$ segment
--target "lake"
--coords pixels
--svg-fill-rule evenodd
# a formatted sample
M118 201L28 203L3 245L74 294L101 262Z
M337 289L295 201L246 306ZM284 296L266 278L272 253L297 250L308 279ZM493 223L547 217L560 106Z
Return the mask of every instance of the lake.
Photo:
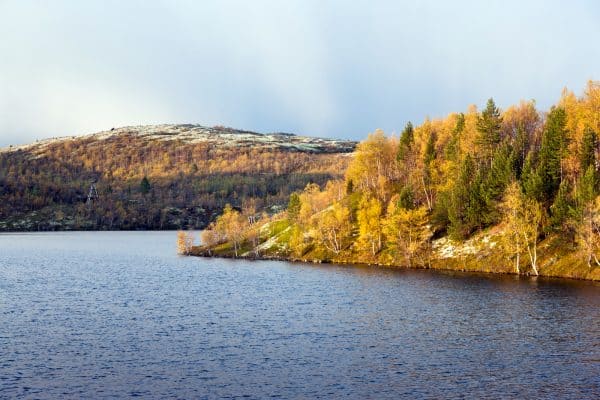
M176 232L77 232L0 234L0 398L94 398L140 396L147 398L421 398L560 398L587 399L600 397L600 287L599 283L427 271L182 257L175 255Z

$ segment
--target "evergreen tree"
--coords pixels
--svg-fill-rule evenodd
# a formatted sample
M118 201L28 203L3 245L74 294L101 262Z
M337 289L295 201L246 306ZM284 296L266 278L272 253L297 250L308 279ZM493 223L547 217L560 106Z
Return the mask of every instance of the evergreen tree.
M477 123L477 130L479 131L480 135L477 141L482 150L483 156L491 165L493 155L496 148L500 142L500 129L502 120L499 109L495 105L494 101L491 97L487 103L486 107L478 118Z
M545 127L542 136L541 146L539 156L538 174L542 181L543 200L548 201L553 199L561 183L563 174L562 165L562 156L566 148L567 142L567 138L565 126L566 122L566 114L564 109L554 107L548 115Z
M539 174L538 170L535 167L535 155L531 150L526 157L525 162L521 176L521 183L523 191L528 198L531 199L540 200L543 195L543 181Z
M400 161L404 160L410 151L414 142L414 129L412 123L409 121L406 125L400 137L400 139L397 156L397 160Z
M457 116L456 124L452 132L452 135L445 149L445 156L448 160L457 161L460 151L459 143L460 135L463 131L465 126L465 118L463 113L459 113Z
M514 169L514 155L512 148L508 142L505 142L498 150L494 156L490 170L486 177L485 187L486 197L491 201L499 199L503 194L508 184L512 181L515 174Z
M436 154L435 153L435 143L436 139L435 134L433 131L429 136L426 146L423 160L425 165L429 166L431 162L435 159Z
M448 218L450 223L449 228L449 232L452 237L456 239L462 239L468 236L471 232L472 228L471 221L473 218L472 208L470 204L473 195L474 183L474 179L476 172L475 165L470 155L468 153L460 168L458 179L452 190L450 197L450 202L448 210Z
M151 186L149 181L147 177L145 176L144 176L140 183L140 192L145 195L146 194L150 192Z
M563 228L569 217L572 207L570 195L570 187L567 180L564 180L560 185L557 194L551 207L550 208L550 224L553 229L559 229Z
M400 208L408 210L414 208L414 194L412 188L409 186L404 186L400 191L397 206Z
M598 178L597 173L594 166L590 165L587 169L585 173L580 180L578 187L578 204L580 208L590 203L594 200L598 193L597 189L598 185Z
M595 167L596 162L596 158L595 154L597 146L597 135L590 127L586 127L584 131L580 152L580 170L583 175L590 165Z
M448 191L442 191L437 194L436 200L432 214L431 219L434 226L436 227L435 231L446 231L450 223L449 216L449 210L451 206L451 197L452 193Z
M300 195L299 197L298 193L294 192L290 196L287 209L288 215L288 219L292 222L296 222L298 218L300 212L301 204Z
M476 173L476 177L471 186L469 194L469 200L467 204L466 214L466 218L468 230L467 230L469 234L478 228L480 228L492 222L493 218L489 212L487 205L484 180L484 172L480 170Z
M517 129L513 147L513 156L515 176L518 178L520 178L530 146L530 139L525 129L520 125Z

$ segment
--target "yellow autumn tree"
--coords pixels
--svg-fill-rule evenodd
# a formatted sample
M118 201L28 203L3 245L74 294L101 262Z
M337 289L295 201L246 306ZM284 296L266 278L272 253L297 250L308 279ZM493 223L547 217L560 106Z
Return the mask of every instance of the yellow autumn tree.
M428 224L427 209L423 207L407 210L391 202L384 223L383 228L387 241L387 246L391 251L394 262L404 262L407 266L412 267L417 256L425 254L428 249L429 243L432 233ZM424 260L421 256L421 264Z
M581 214L581 220L576 229L576 240L583 252L584 252L586 261L589 268L592 268L592 260L596 265L600 266L600 262L597 256L600 251L600 195L591 202L584 205Z
M506 250L508 257L516 257L515 266L516 273L520 273L520 256L522 249L526 250L529 257L530 265L535 275L539 275L537 260L538 256L537 251L537 245L541 220L542 220L542 207L540 203L535 200L527 198L524 196L517 182L512 182L506 190L502 205L503 217L505 228L503 240L503 248Z
M244 235L249 226L246 218L241 213L234 209L228 204L227 204L224 209L222 214L217 219L215 223L215 230L219 233L233 246L235 255L237 258L241 244L244 239Z
M178 231L177 236L177 250L178 254L183 255L189 255L193 246L193 234L190 232Z
M519 184L513 181L506 190L501 207L503 214L503 221L505 228L502 237L501 244L506 256L510 259L513 257L515 258L515 272L520 275L520 257L524 247L521 231L521 218L523 203L523 197Z
M212 248L217 245L221 243L225 240L222 232L217 231L214 223L211 223L206 229L202 231L200 236L201 244L205 249L207 249L209 254L212 254Z
M383 229L381 220L382 214L382 204L377 198L366 195L364 195L359 203L356 215L359 228L359 234L357 244L358 249L370 252L373 257L382 249L382 241Z
M398 172L397 165L395 162L397 144L395 139L386 137L383 131L378 129L373 133L369 134L367 139L359 144L355 151L355 155L347 170L346 177L346 181L351 181L354 187L378 197L382 201L386 201L389 194L389 184L398 177Z
M347 245L351 233L350 210L343 204L339 202L335 202L334 204L313 217L315 223L319 241L326 249L338 255Z

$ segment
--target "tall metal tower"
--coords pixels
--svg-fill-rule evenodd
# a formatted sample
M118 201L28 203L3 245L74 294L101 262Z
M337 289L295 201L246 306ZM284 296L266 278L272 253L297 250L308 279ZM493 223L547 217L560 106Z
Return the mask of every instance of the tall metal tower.
M95 182L93 182L90 187L87 198L86 203L90 207L93 202L93 201L97 200L99 197L96 187Z

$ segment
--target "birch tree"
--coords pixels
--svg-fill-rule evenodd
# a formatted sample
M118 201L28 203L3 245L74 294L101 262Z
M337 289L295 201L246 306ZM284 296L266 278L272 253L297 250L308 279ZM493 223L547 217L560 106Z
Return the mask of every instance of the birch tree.
M382 211L382 206L380 201L374 197L370 197L365 195L361 200L356 214L359 227L358 247L367 250L374 256L382 249L382 223L381 219Z
M388 246L392 250L394 260L399 260L400 255L403 259L407 266L412 267L415 257L426 250L428 242L431 237L432 233L428 224L427 211L425 207L409 210L399 207L394 204L390 204L387 217L384 222L384 232L386 236Z
M537 200L526 198L523 194L517 182L512 182L507 189L502 207L504 212L504 220L506 227L503 240L505 249L511 254L516 257L516 272L520 274L520 256L522 249L526 250L534 274L539 275L537 260L538 256L537 249L537 245L542 214L541 204Z
M341 203L337 202L322 212L314 216L319 239L325 248L337 254L346 246L351 232L350 215L349 209Z

